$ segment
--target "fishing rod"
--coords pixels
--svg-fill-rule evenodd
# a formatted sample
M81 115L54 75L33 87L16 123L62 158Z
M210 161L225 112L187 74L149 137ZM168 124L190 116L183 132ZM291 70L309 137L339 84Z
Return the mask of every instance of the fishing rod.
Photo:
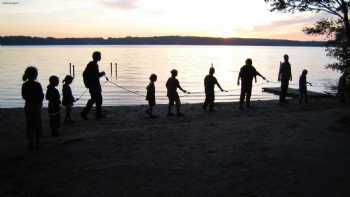
M104 77L106 78L106 82L107 82L113 85L126 91L136 95L139 96L145 97L146 96L135 91L129 89L114 82L109 80L108 77Z

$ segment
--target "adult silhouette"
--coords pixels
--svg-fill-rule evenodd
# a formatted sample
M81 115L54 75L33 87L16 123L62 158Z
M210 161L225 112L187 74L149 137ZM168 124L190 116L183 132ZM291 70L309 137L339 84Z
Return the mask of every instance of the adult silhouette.
M242 83L241 85L240 104L240 109L243 109L243 104L245 99L246 101L246 107L249 108L250 108L250 101L252 90L252 86L253 79L254 77L256 83L257 81L256 75L257 76L259 76L265 80L266 78L257 71L252 64L252 59L248 58L245 63L245 64L240 70L237 82L237 85L240 85L240 79Z
M289 62L289 57L288 55L284 55L284 62L281 62L278 76L278 81L281 81L281 90L280 99L280 103L286 103L286 96L288 91L289 81L293 81L292 80L291 66Z
M93 60L87 64L87 65L83 73L83 77L85 86L89 89L90 97L91 97L87 103L86 106L81 113L81 117L86 120L89 118L87 116L90 111L94 103L95 105L96 103L96 117L97 119L105 117L102 114L102 100L103 102L102 93L102 89L100 83L100 77L105 76L105 72L99 72L99 68L98 63L101 59L101 53L97 51L95 51L92 56Z

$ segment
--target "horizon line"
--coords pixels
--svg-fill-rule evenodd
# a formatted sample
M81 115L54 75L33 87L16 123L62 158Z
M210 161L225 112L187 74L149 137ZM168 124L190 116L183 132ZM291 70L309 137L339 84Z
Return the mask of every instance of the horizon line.
M229 39L241 39L262 40L279 40L284 41L305 42L325 42L327 41L321 40L304 40L277 38L271 38L243 37L221 37L209 36L205 36L179 35L172 35L152 36L131 36L111 37L102 37L104 36L97 37L93 36L81 37L74 37L76 36L68 37L63 37L43 36L23 35L0 35L1 38L8 37L24 37L35 38L39 38L50 39L48 38L55 39L101 39L105 40L114 39L138 38L155 38L170 37L195 38L199 38L220 39L224 39L222 40Z

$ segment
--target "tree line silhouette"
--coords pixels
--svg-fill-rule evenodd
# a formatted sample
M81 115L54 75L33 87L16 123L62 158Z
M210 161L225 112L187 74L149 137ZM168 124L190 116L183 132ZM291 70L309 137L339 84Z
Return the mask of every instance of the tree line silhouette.
M317 47L321 46L325 46L325 42L319 41L297 41L293 40L271 39L242 38L230 38L208 37L182 36L170 36L148 37L137 37L109 38L64 38L42 37L20 36L4 36L0 38L0 45L234 45L257 46L313 46Z

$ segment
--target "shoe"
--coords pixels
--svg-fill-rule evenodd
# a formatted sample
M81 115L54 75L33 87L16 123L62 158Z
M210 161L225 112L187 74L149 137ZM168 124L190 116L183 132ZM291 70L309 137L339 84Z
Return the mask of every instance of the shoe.
M170 112L168 112L167 116L169 117L174 116L174 114Z
M177 117L183 117L185 115L183 113L179 112L178 114L177 112Z
M207 109L205 105L203 105L202 108L205 112Z
M145 113L150 116L152 115L150 111L148 110L146 110Z
M87 114L83 112L80 113L82 114L80 114L82 119L84 120L88 120Z

